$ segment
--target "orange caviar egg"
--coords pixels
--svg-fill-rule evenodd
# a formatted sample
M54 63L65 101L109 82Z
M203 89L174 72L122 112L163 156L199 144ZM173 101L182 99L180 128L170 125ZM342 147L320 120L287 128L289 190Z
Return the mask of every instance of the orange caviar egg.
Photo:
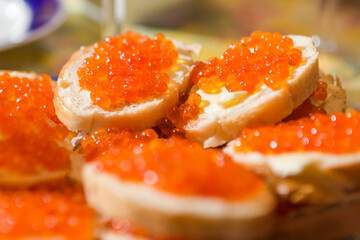
M61 239L72 240L75 235L77 240L85 240L92 239L95 214L90 208L86 206L83 193L81 189L77 187L63 186L57 186L55 189L47 186L39 186L34 189L0 189L0 239L8 240L33 239L43 238L62 237Z
M276 154L288 152L316 151L328 153L343 154L360 151L359 145L360 139L360 113L355 111L349 111L347 114L340 113L329 116L322 114L314 114L307 118L303 118L295 121L291 121L272 126L267 126L243 130L240 136L239 141L234 148L238 151L245 152L260 152L266 154Z
M205 64L197 63L191 77L193 82L197 84L200 89L209 94L219 92L221 87L225 87L229 92L244 91L251 93L255 91L264 84L275 90L281 89L286 85L286 81L291 74L292 69L299 66L302 62L302 53L299 49L294 48L294 44L291 38L283 36L279 33L274 33L255 31L248 37L244 37L238 42L232 43L226 51L218 58L211 58Z
M41 75L31 80L28 78L11 77L8 73L3 73L0 77L0 169L5 171L8 170L21 174L35 174L40 171L65 170L70 169L69 151L59 145L64 141L69 131L60 122L56 116L53 103L53 90L50 77L47 75Z
M112 37L106 37L103 42L99 42L94 45L94 52L91 57L85 59L82 66L78 70L79 83L82 88L91 92L90 96L93 102L105 110L131 102L135 102L141 100L166 93L168 89L168 84L170 80L169 76L165 71L170 69L176 62L178 58L178 53L172 42L168 40L161 34L157 34L153 39L133 32L126 32L124 34Z
M200 107L202 100L200 95L196 93L191 93L188 97L186 103L181 104L178 108L179 114L175 120L174 118L174 124L179 123L181 123L177 125L185 125L185 123L190 121L192 120L196 120L201 112L201 107Z
M319 81L316 89L312 95L312 96L316 102L321 103L322 103L326 100L327 96L327 83L322 81Z
M159 128L163 135L164 134L165 136L169 136L172 132L174 128L174 126L173 122L166 118L164 119L162 119L158 125Z
M95 160L99 171L105 171L116 175L123 180L139 182L158 189L169 192L182 195L203 195L223 198L229 200L237 200L249 198L258 192L263 186L262 181L254 174L243 167L233 162L228 156L217 150L211 149L204 149L201 145L178 138L174 137L166 140L157 139L143 144L136 144L125 146L119 146L115 144L111 144L105 153L97 156Z

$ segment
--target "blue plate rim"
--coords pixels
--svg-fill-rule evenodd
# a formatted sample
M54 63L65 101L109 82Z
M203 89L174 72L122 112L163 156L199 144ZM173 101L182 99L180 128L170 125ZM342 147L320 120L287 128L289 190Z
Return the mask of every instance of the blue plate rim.
M58 6L57 10L50 20L43 25L27 32L22 40L18 42L9 42L3 45L0 45L0 51L7 50L26 44L32 42L41 38L49 34L59 27L61 25L62 25L66 18L67 14L65 10L64 6L61 0L52 0L55 1Z

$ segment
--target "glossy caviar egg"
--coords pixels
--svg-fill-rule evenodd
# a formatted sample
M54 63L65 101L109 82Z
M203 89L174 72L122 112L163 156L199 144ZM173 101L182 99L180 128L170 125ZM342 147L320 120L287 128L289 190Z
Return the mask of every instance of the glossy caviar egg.
M323 103L326 100L327 96L327 87L328 87L326 82L320 81L319 81L316 89L312 95L315 101L319 103Z
M103 42L99 42L94 45L94 53L90 57L85 59L82 66L77 71L79 82L81 87L91 92L90 96L93 102L105 110L131 102L135 102L152 97L164 94L168 91L169 76L165 71L169 70L176 62L178 58L178 53L172 42L168 40L161 34L157 34L153 39L133 32L127 32L121 35L110 37L106 37Z
M263 188L263 183L256 175L239 165L234 163L228 156L217 150L211 149L205 149L198 144L182 139L175 137L166 140L162 139L154 139L150 141L142 142L135 142L131 141L127 145L111 143L104 153L95 156L93 161L97 162L97 167L99 171L105 171L116 175L123 180L139 182L158 189L169 192L182 195L189 195L210 196L223 198L229 200L236 200L245 199L252 196Z
M266 154L276 154L290 152L314 151L338 154L354 153L359 151L360 133L360 113L356 111L348 111L350 112L334 114L330 116L322 114L314 114L307 118L302 118L298 120L281 123L279 124L243 130L234 149L246 153L251 152L260 152Z
M85 240L92 239L95 214L93 210L86 206L82 189L78 187L65 186L58 183L55 186L38 186L32 189L0 189L0 239L18 240L33 237L33 239L42 238L51 238L57 236L64 237L61 239L72 240L75 235L77 240Z
M248 37L244 37L238 42L232 43L226 51L218 58L211 58L205 63L197 63L192 74L192 81L197 84L200 89L209 94L218 93L221 87L225 87L229 92L246 91L250 94L255 91L264 84L275 90L283 88L287 80L291 74L292 69L298 67L302 62L302 53L299 49L295 48L292 39L284 36L279 33L274 33L255 31Z
M62 170L66 170L70 169L69 151L61 145L69 132L56 116L53 103L53 90L50 77L46 75L41 75L32 79L24 77L12 77L7 73L0 74L0 170L9 170L21 174L35 174L44 170L50 171Z

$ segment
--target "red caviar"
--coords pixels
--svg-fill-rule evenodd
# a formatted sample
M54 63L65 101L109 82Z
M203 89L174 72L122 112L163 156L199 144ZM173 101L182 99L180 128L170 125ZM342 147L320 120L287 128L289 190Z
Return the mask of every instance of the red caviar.
M45 170L64 170L70 168L69 151L59 145L64 140L69 131L61 124L55 114L53 102L53 90L50 77L47 75L41 75L31 80L25 77L12 77L7 73L3 73L0 77L0 170L8 170L22 174L33 174Z
M257 193L263 186L262 181L254 174L243 167L233 162L228 156L217 150L211 149L205 149L200 145L196 143L191 143L186 140L174 137L166 140L157 139L140 145L129 145L125 147L112 144L103 155L99 155L96 159L97 165L99 170L109 172L117 175L122 179L130 181L141 182L149 186L169 192L182 195L203 195L223 198L229 200L237 200L246 199Z
M167 136L174 135L178 135L182 136L184 133L183 127L189 121L198 119L199 115L202 110L201 106L202 100L200 95L196 93L191 93L188 97L186 101L178 106L174 106L170 108L167 112L167 118L162 119L159 123L158 126L163 135Z
M319 81L316 89L312 95L312 96L315 101L319 103L323 103L326 100L327 96L327 88L328 86L326 82L320 81Z
M135 132L130 129L120 129L116 127L111 127L107 129L99 129L94 132L93 136L86 135L82 138L81 143L87 161L93 160L95 156L105 153L109 146L114 144L121 147L125 146L129 146L131 144L142 144L153 140L158 138L157 133L152 129L146 129L142 131L137 131Z
M250 152L260 152L266 154L276 154L289 152L316 151L328 153L334 153L338 154L353 153L360 150L359 144L360 140L360 113L355 111L350 111L345 114L340 113L329 116L322 114L315 114L307 118L303 118L298 120L283 123L273 126L267 126L243 130L239 139L239 143L235 146L235 150L247 153Z
M32 238L34 239L41 238L62 237L67 240L71 240L75 238L79 240L85 240L92 239L95 214L90 208L86 206L83 193L80 187L60 186L54 188L46 186L39 186L34 189L0 189L0 239L7 239L12 240Z
M298 66L302 63L302 52L294 46L293 40L278 33L274 33L255 31L248 37L244 37L238 42L232 43L226 51L218 58L211 58L204 64L198 63L194 69L195 73L192 76L192 81L197 84L200 89L207 93L215 93L219 92L221 87L225 87L229 92L244 91L251 93L257 90L263 83L275 90L285 87L286 81L291 74L292 69Z
M91 57L85 59L82 66L78 70L79 83L82 88L91 92L91 97L92 101L102 108L107 109L125 104L129 102L134 102L151 97L167 93L168 88L168 84L170 80L169 76L165 71L171 68L176 62L178 57L178 53L172 42L168 40L162 34L158 34L152 39L137 33L127 32L124 34L112 37L106 37L103 42L99 42L94 45L94 52Z

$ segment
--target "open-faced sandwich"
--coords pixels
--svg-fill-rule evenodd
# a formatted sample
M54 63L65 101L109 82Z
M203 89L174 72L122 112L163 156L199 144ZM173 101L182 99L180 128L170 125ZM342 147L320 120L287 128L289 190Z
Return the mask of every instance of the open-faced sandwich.
M64 125L60 122L55 114L53 102L53 83L49 76L45 75L36 75L32 73L16 72L8 72L2 71L0 74L0 185L31 185L38 182L61 178L69 174L71 167L70 154L72 148L70 142L67 138L68 131Z
M262 180L253 173L238 165L220 151L211 149L207 150L203 149L201 145L174 137L166 140L157 138L156 133L152 130L147 130L143 132L132 134L121 130L118 134L111 133L101 137L103 143L108 142L108 146L87 159L83 172L83 180L87 201L102 217L108 220L118 220L127 219L143 230L151 237L156 239L260 239L269 235L273 222L271 217L276 203L275 199ZM87 146L91 147L92 143L86 142Z
M178 103L180 93L187 91L193 61L191 55L198 52L198 46L194 45L189 46L181 43L167 40L161 33L152 38L135 33L128 32L115 37L108 37L103 41L87 47L82 48L73 55L60 72L54 100L57 114L60 120L72 131L90 133L99 128L106 128L111 126L126 127L142 130L156 125L159 120L165 116L168 109Z
M319 78L318 53L311 38L303 36L284 36L278 33L264 33L257 31L247 37L243 37L240 42L233 43L219 58L212 58L197 68L198 72L192 79L196 84L191 91L200 94L202 101L202 108L198 119L191 121L185 125L186 135L189 139L202 143L206 147L215 147L223 144L235 138L243 128L259 125L279 122L289 114L314 92Z

